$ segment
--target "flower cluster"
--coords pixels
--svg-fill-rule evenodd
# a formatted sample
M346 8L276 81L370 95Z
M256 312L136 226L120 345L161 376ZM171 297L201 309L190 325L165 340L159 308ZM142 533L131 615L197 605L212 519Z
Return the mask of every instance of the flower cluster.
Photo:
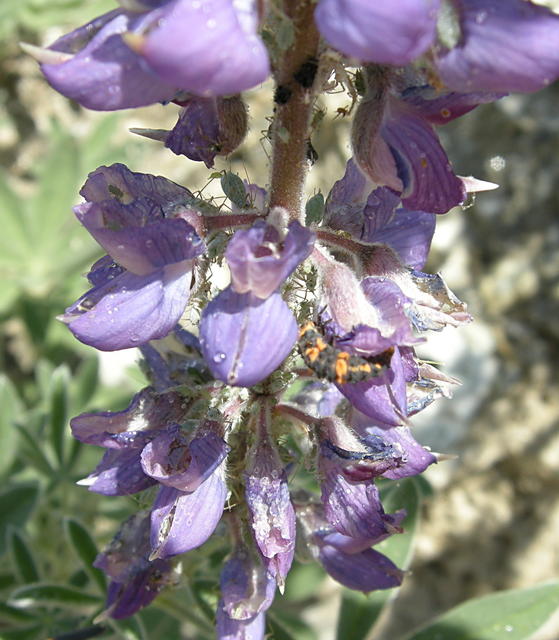
M401 531L406 512L385 513L376 480L416 476L438 460L413 437L409 419L439 397L449 397L456 381L420 359L415 350L430 332L471 322L465 306L438 275L424 272L437 216L464 202L467 193L496 186L455 174L434 128L513 91L534 91L559 77L559 16L527 0L300 0L296 3L219 0L126 0L121 6L40 50L31 48L52 87L90 109L113 110L171 101L182 107L174 130L139 130L177 153L212 167L217 156L230 154L242 141L249 123L241 92L261 84L271 72L276 82L271 181L267 190L224 173L222 183L231 206L219 208L163 177L137 173L120 164L95 169L84 184L75 215L107 253L86 275L92 287L60 317L79 340L102 351L139 347L151 385L138 394L124 411L85 413L71 420L76 439L106 449L98 467L79 484L108 497L146 492L148 508L129 519L95 563L111 578L106 615L125 618L150 602L164 586L178 580L178 556L201 546L217 531L228 536L231 551L222 568L216 626L219 639L264 638L265 612L285 583L298 543L340 584L365 592L399 586L404 573L372 546ZM305 225L302 204L312 106L318 94L331 88L335 76L358 101L351 128L352 151L343 176L333 185L318 219ZM218 288L210 275L217 264L228 266L229 284Z

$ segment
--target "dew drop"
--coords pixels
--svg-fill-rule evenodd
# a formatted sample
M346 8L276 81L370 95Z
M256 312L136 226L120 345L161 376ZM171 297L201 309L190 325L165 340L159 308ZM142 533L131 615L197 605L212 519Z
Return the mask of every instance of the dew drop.
M213 356L213 360L215 363L219 363L224 361L226 357L226 354L222 352L218 352Z
M505 632L510 632L514 631L514 627L511 625L506 625L504 628Z
M480 11L475 17L475 22L478 24L483 24L486 20L488 15L488 11Z

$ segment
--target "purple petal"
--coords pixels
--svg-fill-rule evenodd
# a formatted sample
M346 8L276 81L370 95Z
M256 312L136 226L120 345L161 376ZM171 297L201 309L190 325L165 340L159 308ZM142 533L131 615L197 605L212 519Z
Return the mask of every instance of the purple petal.
M165 146L178 155L184 155L193 161L203 161L208 168L213 168L215 155L225 156L230 154L242 141L247 131L247 110L239 95L225 98L192 98L183 103L179 118L175 126L168 134L165 140Z
M175 88L160 79L153 73L146 69L141 60L123 41L122 34L141 25L144 16L115 9L57 40L49 49L75 55L69 59L58 64L42 64L41 69L49 83L56 90L87 108L98 110L115 110L143 106L172 99L176 92Z
M148 564L147 568L137 573L128 581L123 583L112 581L109 585L107 595L107 613L114 619L128 618L142 608L150 604L162 589L169 584L176 582L171 576L171 564L167 561L158 559Z
M146 275L159 268L193 259L205 251L204 244L190 224L181 218L156 220L143 226L119 226L120 213L124 207L113 201L109 203L85 203L74 207L74 212L80 221L94 238L117 263L132 273L139 275ZM145 204L153 211L153 203L148 200ZM135 205L127 205L129 210Z
M261 613L249 620L234 620L228 616L223 607L223 601L220 600L217 607L216 620L216 626L217 640L264 640L265 628L265 614Z
M70 307L60 319L67 325L77 339L104 352L135 347L154 339L161 338L171 332L183 313L190 293L191 275L191 260L186 261L155 270L145 277L126 272L91 290Z
M148 559L150 551L149 540L150 527L149 514L143 511L134 514L125 521L109 544L95 559L93 566L101 570L114 581L122 583L127 581L137 573L147 568L150 564Z
M403 185L402 202L407 208L437 213L445 213L450 209L465 200L466 192L462 181L454 174L446 154L440 143L436 134L429 123L402 102L392 98L382 124L381 133L383 139L390 149L395 159L399 178Z
M78 483L83 486L87 486L90 491L109 496L127 495L136 493L156 484L156 481L145 474L140 463L140 449L125 449L121 450L109 449L105 454L93 473Z
M123 205L128 204L138 198L145 197L154 202L161 210L158 214L169 214L177 202L188 201L194 198L193 194L187 189L163 177L131 171L124 164L116 163L109 166L101 166L89 174L85 183L80 191L80 195L88 202L99 202L115 200Z
M324 223L331 228L346 231L360 238L363 224L363 212L368 196L372 189L372 183L358 167L354 160L350 158L346 165L344 176L334 184L327 198L324 211Z
M151 557L165 558L186 552L202 545L212 535L221 517L227 495L223 469L221 465L194 491L189 494L170 487L163 486L156 497L153 508L151 522L151 542L153 551Z
M527 92L539 90L557 78L559 74L559 17L546 8L525 0L457 0L455 4L459 17L462 36L458 46L438 54L437 65L442 79L447 86L457 91L494 91L503 92L516 91Z
M321 0L315 12L317 25L322 34L330 44L344 53L360 60L386 64L402 65L412 61L424 52L432 42L435 34L436 13L438 8L439 0L400 0L396 11L392 0Z
M394 375L393 382L389 385L379 385L377 380L373 380L350 384L336 385L353 406L374 420L377 420L388 425L396 426L401 424L406 414L406 382L400 353L397 347L392 358L390 368Z
M223 461L230 449L223 439L214 433L208 432L195 438L189 443L183 432L178 428L173 428L158 436L144 447L141 456L141 464L145 473L164 485L188 492L195 491L216 469Z
M250 620L270 607L274 597L276 586L275 581L267 572L259 556L252 556L248 548L240 545L229 558L222 569L220 580L223 608L229 617L238 620Z
M152 24L139 48L148 65L165 81L186 91L202 96L235 94L255 86L265 80L270 70L267 51L257 34L257 8L254 2L245 3L241 9L230 0L204 0L203 4L188 0L177 0L152 13Z
M408 427L404 427L382 428L373 426L369 426L365 431L372 436L379 436L386 442L394 445L404 452L404 461L402 465L388 470L382 475L387 478L396 479L416 475L423 472L426 468L437 461L435 456L416 441ZM368 437L364 436L365 443Z
M340 473L340 466L326 456L320 456L320 468L323 475L322 488L322 501L326 518L331 525L341 534L356 538L369 539L371 545L399 530L396 525L397 521L394 517L384 513L377 488L372 482L364 483L351 483Z
M483 92L466 93L444 92L429 85L407 87L400 96L406 103L413 106L416 112L433 125L443 125L469 112L481 104L492 102L504 97L505 93Z
M288 232L283 242L279 243L279 234L273 226L258 220L250 229L237 231L228 244L225 254L231 271L232 287L239 294L251 292L259 298L265 299L278 289L299 264L308 257L313 247L315 236L311 231L296 221L290 223Z
M319 549L319 559L330 576L348 588L367 593L374 590L392 588L400 585L404 574L385 556L371 549L365 550L359 553L349 554L343 552L331 545L326 544Z
M256 543L266 561L268 572L278 579L279 585L283 584L292 563L295 547L295 512L290 499L286 473L271 440L267 438L259 438L257 445L251 452L245 475L245 496L250 515L249 520Z
M435 214L418 211L409 211L405 209L397 209L389 222L382 227L373 230L368 226L367 219L364 225L362 238L369 242L388 244L398 255L403 263L415 269L421 269L426 262L435 228L436 221Z
M370 242L376 242L376 240L370 240L381 230L387 226L394 217L396 208L400 202L399 196L390 189L383 187L379 187L370 193L363 211L363 225L361 233L361 238Z
M157 430L182 420L188 407L183 397L175 392L171 392L164 394L155 394L152 389L148 388L136 394L127 408L118 412L108 412L86 413L81 414L70 421L73 436L82 442L110 448L124 448L130 446L143 447L146 443L145 434L151 436ZM130 441L125 437L118 438L117 436L130 436ZM134 444L137 439L139 444Z
M229 286L204 308L200 325L200 338L203 355L213 375L218 379L231 385L248 387L256 384L265 378L279 366L288 355L297 338L298 330L296 320L279 293L275 293L265 300L261 300L250 294L238 294Z

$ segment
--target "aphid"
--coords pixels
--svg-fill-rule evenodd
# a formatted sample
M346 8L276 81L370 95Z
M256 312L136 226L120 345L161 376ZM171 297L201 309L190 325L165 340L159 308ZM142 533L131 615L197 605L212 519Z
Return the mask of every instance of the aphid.
M306 60L293 75L296 82L306 89L310 89L312 87L318 68L318 62L316 58L312 57Z
M292 95L292 89L287 85L278 85L275 90L274 95L274 102L280 105L284 105L288 103Z
M355 383L377 377L387 369L394 351L393 347L376 356L366 357L354 355L333 346L330 342L321 332L315 323L308 320L300 329L298 346L305 363L317 376L338 384Z
M308 140L307 138L307 147L306 156L308 161L313 165L315 164L319 157L317 152L312 144L310 137Z

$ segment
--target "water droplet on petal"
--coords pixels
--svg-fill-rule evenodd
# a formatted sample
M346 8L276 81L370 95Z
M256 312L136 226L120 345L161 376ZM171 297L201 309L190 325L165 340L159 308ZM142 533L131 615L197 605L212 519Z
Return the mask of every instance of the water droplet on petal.
M213 360L215 363L219 363L224 361L226 357L226 354L222 352L218 352L213 356Z

